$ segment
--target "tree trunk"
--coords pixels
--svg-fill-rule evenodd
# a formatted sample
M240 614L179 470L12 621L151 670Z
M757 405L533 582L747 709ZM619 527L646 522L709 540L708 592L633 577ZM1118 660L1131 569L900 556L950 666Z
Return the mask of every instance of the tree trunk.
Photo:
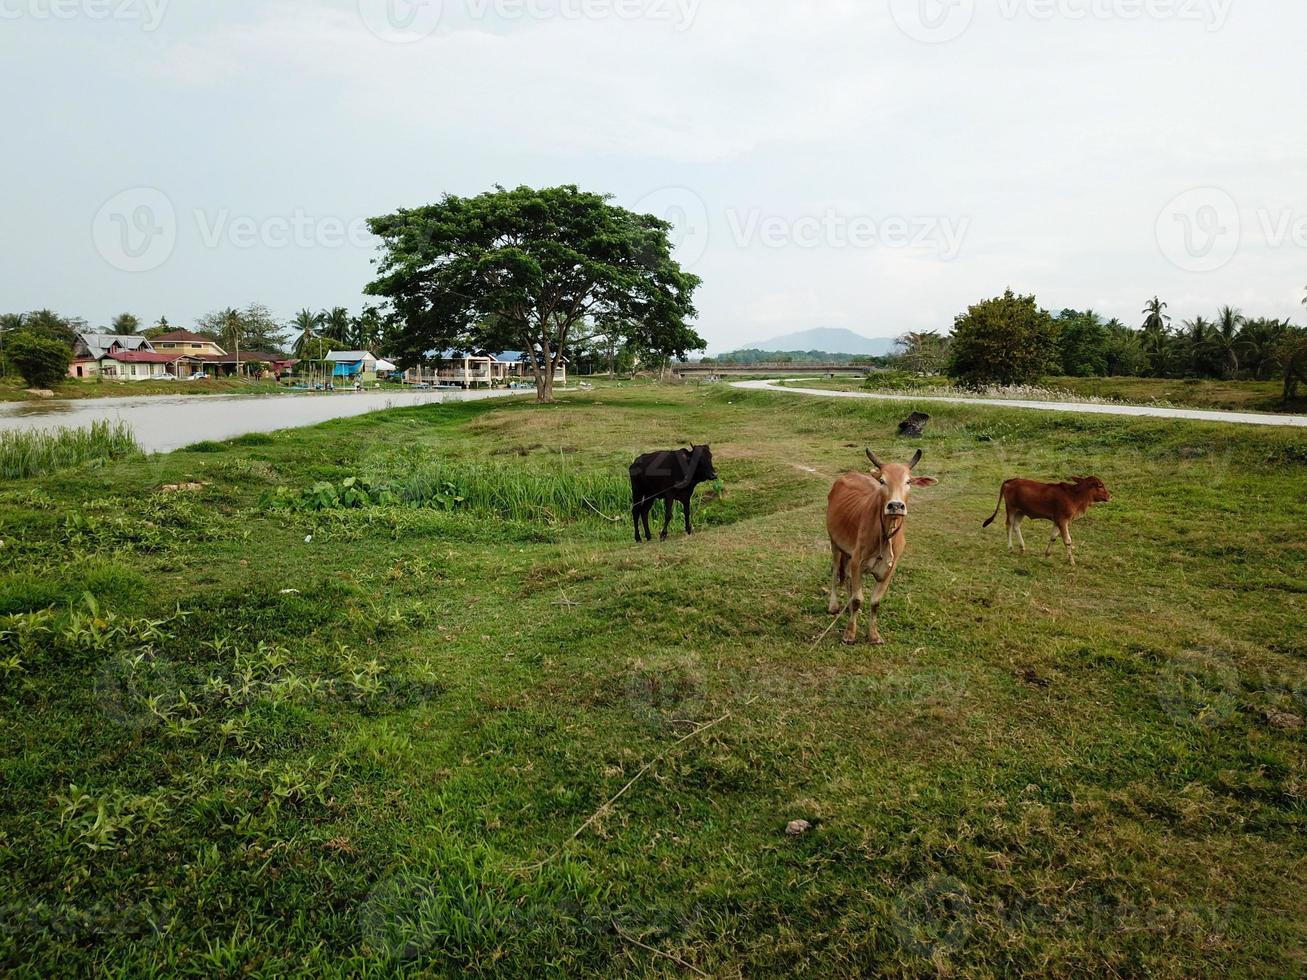
M538 374L536 383L537 389L537 404L551 403L553 400L553 372L546 369Z

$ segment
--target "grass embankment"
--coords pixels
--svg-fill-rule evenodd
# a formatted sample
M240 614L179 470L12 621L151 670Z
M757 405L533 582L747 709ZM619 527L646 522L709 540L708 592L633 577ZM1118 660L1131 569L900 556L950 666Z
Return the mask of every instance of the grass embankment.
M830 478L864 462L862 446L904 460L915 445L892 436L904 407L689 387L606 391L541 408L519 401L403 409L292 432L8 484L0 494L0 673L0 963L10 975L391 975L407 967L436 974L684 974L684 965L714 976L988 974L1301 974L1307 909L1303 835L1307 449L1299 432L934 405L922 469L943 482L913 496L908 556L880 617L888 646L845 648L826 630L823 505ZM698 504L698 535L640 547L587 505L617 510L625 467L640 449L711 440L726 495ZM1006 553L1001 529L980 530L1005 476L1101 475L1116 497L1075 527L1081 564ZM421 471L468 492L322 509L271 506L317 485L390 485ZM538 489L502 500L469 488L491 466ZM784 833L795 818L815 825L801 837Z
M1161 403L1177 407L1211 410L1256 411L1277 414L1307 413L1307 398L1284 406L1281 382L1156 379L1127 377L1098 378L1047 377L1036 386L1006 392L994 391L992 396L1046 400L1102 400L1134 405ZM879 376L874 374L865 380L843 379L785 380L783 385L852 391L883 391L896 393L953 394L949 379L942 377L904 379L900 376Z

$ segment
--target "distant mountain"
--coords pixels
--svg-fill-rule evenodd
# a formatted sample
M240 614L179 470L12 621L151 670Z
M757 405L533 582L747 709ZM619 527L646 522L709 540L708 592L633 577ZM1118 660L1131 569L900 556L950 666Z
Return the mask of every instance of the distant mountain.
M765 341L744 345L739 349L756 349L770 351L803 351L816 350L836 354L881 356L892 352L895 342L893 338L869 338L842 328L817 328L772 338Z

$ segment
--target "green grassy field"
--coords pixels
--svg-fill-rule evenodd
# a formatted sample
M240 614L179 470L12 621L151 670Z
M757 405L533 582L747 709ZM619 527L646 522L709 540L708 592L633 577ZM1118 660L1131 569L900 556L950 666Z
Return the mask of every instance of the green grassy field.
M929 436L911 444L892 435L906 407L688 386L603 389L542 408L523 400L405 409L159 456L90 465L0 488L0 965L8 975L192 976L591 975L1301 975L1307 967L1307 849L1304 845L1307 447L1301 432L932 405ZM908 555L880 616L886 647L842 647L825 611L824 495L841 469L866 466L861 447L903 460L920 444L938 486L912 496ZM725 491L696 497L698 534L637 548L623 512L625 467L639 450L710 440ZM1031 556L1008 555L1002 529L981 530L1004 477L1096 473L1115 495L1076 526L1077 569L1028 526Z
M1307 412L1307 398L1286 406L1282 400L1282 384L1278 382L1220 381L1198 379L1104 378L1078 378L1059 376L1044 378L1037 387L1048 390L1013 397L1039 397L1056 399L1063 394L1073 399L1098 399L1136 405L1162 403L1178 407L1213 410L1270 412L1274 414ZM855 391L864 390L907 391L901 384L886 385L883 378L874 375L868 380L842 379L790 380L785 385ZM925 391L935 388L948 389L950 381L944 377L913 379L913 386Z

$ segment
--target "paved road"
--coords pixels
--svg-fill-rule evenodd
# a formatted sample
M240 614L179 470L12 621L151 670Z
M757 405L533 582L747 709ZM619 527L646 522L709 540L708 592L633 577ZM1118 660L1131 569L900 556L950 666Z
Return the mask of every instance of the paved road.
M790 386L778 387L778 380L733 382L731 386L742 389L765 390L822 397L866 399L887 401L952 403L1033 410L1143 417L1173 418L1249 425L1307 427L1307 416L1196 410L1150 406L1137 406L1114 404L1012 400L907 394L889 394L804 388Z

